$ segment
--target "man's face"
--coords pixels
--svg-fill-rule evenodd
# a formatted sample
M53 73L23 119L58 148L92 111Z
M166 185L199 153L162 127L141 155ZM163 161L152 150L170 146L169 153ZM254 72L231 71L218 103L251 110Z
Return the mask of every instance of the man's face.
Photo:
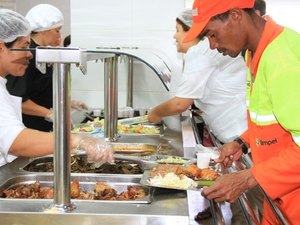
M245 45L245 38L242 27L239 22L238 17L230 12L228 19L224 20L219 19L211 20L209 22L203 31L204 35L208 37L210 44L210 49L216 49L224 55L228 55L232 57L236 57L241 52Z
M1 63L0 68L2 74L0 75L5 75L10 74L16 76L23 76L27 67L28 67L29 63L29 61L32 57L32 55L30 51L15 51L11 50L5 46L3 42L0 45L2 50L0 53L0 59ZM11 48L25 48L23 49L29 48L30 40L30 35L29 35L25 37L20 37L13 45Z

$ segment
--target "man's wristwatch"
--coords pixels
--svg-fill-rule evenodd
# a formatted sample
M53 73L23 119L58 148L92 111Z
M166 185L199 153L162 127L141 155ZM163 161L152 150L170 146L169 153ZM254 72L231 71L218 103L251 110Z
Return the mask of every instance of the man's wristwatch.
M245 154L249 153L248 152L248 148L246 143L239 137L233 140L238 143L242 149L242 152Z

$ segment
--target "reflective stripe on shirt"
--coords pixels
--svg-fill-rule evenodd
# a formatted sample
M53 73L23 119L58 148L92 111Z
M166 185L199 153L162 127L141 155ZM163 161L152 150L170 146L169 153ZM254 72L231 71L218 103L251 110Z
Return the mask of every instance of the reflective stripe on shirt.
M255 122L259 124L261 123L266 124L272 124L277 123L276 116L275 118L274 114L266 115L259 115L254 112L250 112L250 118Z

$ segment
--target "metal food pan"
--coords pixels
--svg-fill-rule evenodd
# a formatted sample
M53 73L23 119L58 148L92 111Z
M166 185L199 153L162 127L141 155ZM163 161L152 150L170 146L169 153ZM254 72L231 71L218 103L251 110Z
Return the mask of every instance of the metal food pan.
M108 174L116 174L137 175L141 176L143 173L143 168L136 162L127 161L123 160L121 161L117 159L115 163L111 164L107 163L104 164L90 163L87 160L87 155L78 155L72 156L71 163L71 173L85 173ZM46 157L36 158L29 162L24 167L19 169L22 172L53 172L53 157L49 156Z
M154 144L142 143L111 143L113 151L116 153L150 153L154 154L156 153L158 149L158 145Z
M118 130L119 134L127 136L128 135L133 136L137 135L135 136L160 136L164 135L165 126L163 124L159 125L161 124L139 124L137 125L124 125L122 126L127 126L130 128L136 128L141 125L146 129L150 129L158 130L158 132L156 133L146 133L141 131L140 133L138 132L124 132L119 129Z
M80 189L86 192L93 193L95 183L100 182L104 183L116 190L118 194L127 191L127 187L130 186L143 188L145 192L145 197L141 199L129 200L90 200L76 199L72 199L72 201L105 202L131 203L142 204L146 204L151 203L152 195L149 187L140 184L140 178L134 177L128 177L130 176L119 178L115 177L103 176L71 176L71 181L78 180L80 185ZM53 187L53 176L49 175L29 174L26 175L16 176L7 180L1 184L0 189L0 201L8 200L7 201L13 200L16 201L37 201L35 200L44 201L50 199L26 199L4 198L3 195L4 190L17 187L23 185L29 184L33 184L34 182L39 181L42 187Z

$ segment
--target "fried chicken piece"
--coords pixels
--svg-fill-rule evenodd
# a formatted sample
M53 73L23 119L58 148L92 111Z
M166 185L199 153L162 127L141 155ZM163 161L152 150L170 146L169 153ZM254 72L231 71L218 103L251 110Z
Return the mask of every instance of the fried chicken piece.
M82 191L81 190L79 197L76 199L90 200L94 200L95 198L95 194L90 193Z
M197 164L191 164L185 169L192 174L192 175L191 179L192 178L200 179L201 177L202 170L195 165Z
M150 173L150 176L154 177L155 176L159 175L164 176L168 173L173 173L178 175L183 173L184 171L185 173L185 168L179 165L163 164L159 164L155 167L154 167Z
M123 192L116 197L116 200L127 200L131 199L129 194L128 191L125 191Z
M96 184L95 182L94 191L96 194L100 194L101 196L101 193L105 191L107 188L112 188L106 184L101 182L97 182Z
M75 198L74 199L79 197L80 195L80 189L79 182L78 180L74 180L71 184L71 198Z
M201 175L201 179L208 180L214 180L218 177L218 173L215 171L211 169L202 169Z
M117 194L116 190L115 190L108 185L104 183L98 182L95 185L94 192L95 190L95 197L96 199L105 200L109 200L117 195Z
M132 196L132 199L141 199L145 197L146 195L145 190L143 188L139 187L134 187L130 185L127 188L129 195Z
M54 193L53 188L49 187L43 187L41 188L40 189L39 194L39 198L46 199L53 199Z

